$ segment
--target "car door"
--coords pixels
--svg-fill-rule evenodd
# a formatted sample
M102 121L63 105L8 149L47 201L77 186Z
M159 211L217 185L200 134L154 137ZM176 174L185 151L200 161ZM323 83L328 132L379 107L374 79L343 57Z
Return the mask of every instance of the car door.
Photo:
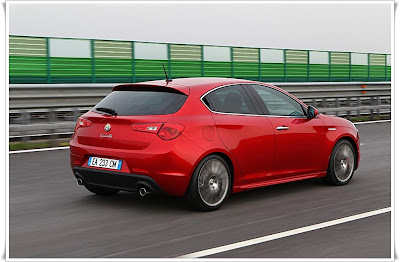
M317 117L310 119L306 118L306 109L299 102L277 89L271 87L255 84L248 85L249 89L254 95L267 116L268 123L264 122L267 126L272 125L275 134L276 152L275 171L273 175L275 178L300 175L326 171L326 167L322 165L324 157L325 128L324 123Z
M204 96L203 100L210 109L215 122L217 131L222 141L228 150L232 153L239 165L245 180L249 182L255 182L264 180L267 176L271 175L274 169L275 146L274 135L274 131L271 124L263 122L264 118L261 108L257 103L253 103L250 98L249 93L242 86L238 85L230 85L215 89Z

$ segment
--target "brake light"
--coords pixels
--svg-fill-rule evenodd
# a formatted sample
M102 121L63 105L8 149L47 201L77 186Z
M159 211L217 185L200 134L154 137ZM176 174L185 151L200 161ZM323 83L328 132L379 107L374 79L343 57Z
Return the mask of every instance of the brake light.
M158 133L158 135L161 139L166 140L171 140L176 138L183 132L184 128L184 126L178 124L170 123L164 123L161 129Z
M131 126L134 131L144 132L157 134L161 139L166 140L171 140L176 138L183 132L184 128L184 126L178 124L172 123L138 123L136 124L132 124Z
M157 133L160 129L162 125L162 123L139 123L135 124L132 124L131 126L134 131L146 132L153 133Z
M75 127L75 132L79 129L77 128L83 127L87 127L91 126L92 122L91 121L81 117L79 117Z

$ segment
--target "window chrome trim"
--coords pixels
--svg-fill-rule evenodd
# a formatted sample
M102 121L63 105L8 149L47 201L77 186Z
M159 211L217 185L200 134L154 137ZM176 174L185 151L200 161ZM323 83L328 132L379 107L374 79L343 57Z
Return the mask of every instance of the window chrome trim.
M292 118L296 118L305 119L308 117L306 116L282 116L278 115L252 114L229 113L214 111L209 108L203 100L203 98L209 94L210 93L221 88L230 86L234 85L249 84L248 82L243 82L245 83L238 83L228 84L216 87L210 90L203 94L200 98L200 100L207 109L211 112L217 114L228 115L247 116L251 116L270 117L275 117ZM274 87L273 89L279 92L279 90L276 90ZM267 86L265 86L271 88L273 87ZM297 102L297 101L293 99L293 100ZM303 107L301 104L299 105Z

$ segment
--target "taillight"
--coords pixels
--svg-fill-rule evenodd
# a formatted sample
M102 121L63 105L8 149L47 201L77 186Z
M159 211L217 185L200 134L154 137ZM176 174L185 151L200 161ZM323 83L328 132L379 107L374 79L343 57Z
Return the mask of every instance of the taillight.
M184 128L184 126L178 124L172 123L140 123L136 124L132 124L131 126L133 130L143 132L153 133L158 135L161 139L166 140L171 140L176 138L183 132Z
M76 132L78 128L83 127L87 127L91 126L92 122L91 121L81 117L79 117L75 127L75 132Z
M184 126L178 124L170 123L164 123L159 132L158 131L158 135L161 139L166 140L171 140L177 138L183 131L184 130Z
M162 125L162 123L139 123L135 124L132 124L131 126L133 130L142 132L157 133Z

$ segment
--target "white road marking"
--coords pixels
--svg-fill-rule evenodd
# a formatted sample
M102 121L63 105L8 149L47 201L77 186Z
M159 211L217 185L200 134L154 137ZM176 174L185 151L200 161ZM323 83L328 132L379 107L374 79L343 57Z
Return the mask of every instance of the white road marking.
M66 147L61 147L45 148L37 149L21 150L11 151L8 153L12 154L25 153L33 152L50 151L56 150L69 149L69 146L64 146Z
M388 119L390 120L382 120L370 121L362 122L358 122L352 123L356 125L363 124L378 123L389 122L392 120Z
M391 207L389 207L380 209L359 214L345 217L325 222L303 227L278 233L256 238L235 243L221 246L192 253L181 256L178 258L198 258L212 255L232 250L250 246L274 240L303 233L312 231L336 225L369 217L389 212L391 211Z

